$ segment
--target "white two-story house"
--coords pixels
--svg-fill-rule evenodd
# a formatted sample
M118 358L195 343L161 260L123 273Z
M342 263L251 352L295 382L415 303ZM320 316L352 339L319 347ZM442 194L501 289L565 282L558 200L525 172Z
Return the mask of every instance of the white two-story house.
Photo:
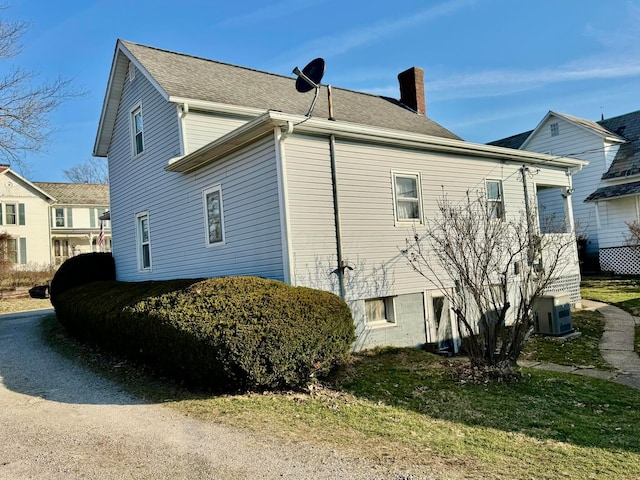
M458 330L441 292L414 272L400 252L409 238L437 214L437 200L445 193L451 199L464 198L468 191L485 192L492 201L501 204L504 217L521 215L527 199L538 202L538 192L568 192L572 174L584 161L465 142L426 116L422 70L414 67L400 74L399 100L321 85L313 114L307 115L316 92L298 93L294 87L295 79L119 40L116 46L93 154L109 158L113 252L118 280L133 281L237 275L255 275L334 292L344 297L353 310L358 335L357 348L385 345L409 346L433 342L443 322L450 322L454 336ZM567 266L557 283L578 302L580 277L575 249L568 253ZM565 234L572 228L570 199L558 206L567 217ZM523 174L530 167L539 173L533 178Z
M33 182L37 187L49 193L56 200L50 209L50 230L52 263L57 266L69 258L84 253L103 251L111 251L111 235L110 220L99 220L109 210L109 185L97 184L43 182Z
M640 274L640 253L627 246L628 224L640 220L640 112L634 112L596 122L561 113L549 111L534 130L496 141L490 144L560 156L579 158L589 162L572 179L574 217L578 231L584 242L586 267L590 272L597 268L621 274Z

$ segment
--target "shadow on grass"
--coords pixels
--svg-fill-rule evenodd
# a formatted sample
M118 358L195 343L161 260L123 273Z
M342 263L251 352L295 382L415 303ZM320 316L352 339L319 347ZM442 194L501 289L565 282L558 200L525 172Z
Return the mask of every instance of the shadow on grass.
M353 356L351 363L334 374L327 382L333 388L375 405L386 405L436 419L477 427L484 427L522 434L536 439L570 443L579 446L633 452L640 452L640 391L606 381L573 375L524 369L520 382L479 385L460 382L454 372L461 359L445 359L416 349L381 349ZM223 399L210 392L188 390L171 379L154 377L153 372L70 339L54 318L46 326L46 334L55 348L87 364L96 371L122 384L129 392L146 401L157 403L172 401ZM297 405L304 409L305 401ZM272 398L262 395L253 398Z
M417 412L432 418L461 423L476 427L485 427L520 433L535 438L569 443L580 446L640 452L640 392L614 383L573 375L523 369L523 377L519 382L477 385L460 383L454 372L453 364L459 360L445 360L423 351L404 349L386 349L355 357L354 362L336 375L333 381L337 387L358 397Z

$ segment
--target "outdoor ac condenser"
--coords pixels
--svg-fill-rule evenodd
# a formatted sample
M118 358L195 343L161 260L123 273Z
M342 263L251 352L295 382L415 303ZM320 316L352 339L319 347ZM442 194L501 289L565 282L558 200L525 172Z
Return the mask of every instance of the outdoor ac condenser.
M535 321L535 332L537 333L557 336L566 334L573 331L570 299L569 293L559 292L541 296L536 302L534 315Z

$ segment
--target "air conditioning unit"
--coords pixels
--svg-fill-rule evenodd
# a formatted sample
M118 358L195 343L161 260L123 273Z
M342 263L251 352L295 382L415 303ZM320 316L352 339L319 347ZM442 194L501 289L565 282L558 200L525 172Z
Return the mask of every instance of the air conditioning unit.
M534 327L536 333L558 336L573 332L570 298L569 294L565 292L558 292L545 295L538 298L534 306Z

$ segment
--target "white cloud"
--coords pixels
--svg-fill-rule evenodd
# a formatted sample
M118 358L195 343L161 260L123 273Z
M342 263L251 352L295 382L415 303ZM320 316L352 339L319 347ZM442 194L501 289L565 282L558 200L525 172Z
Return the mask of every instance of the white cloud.
M437 93L439 99L494 97L510 95L548 85L581 81L615 79L640 76L640 8L634 2L627 2L627 8L623 16L625 20L616 29L608 25L602 29L587 24L585 35L595 38L602 47L600 52L559 65L547 65L531 69L490 69L482 71L452 74L426 83L427 92Z
M461 9L475 4L477 0L450 0L440 4L395 20L380 23L370 26L359 27L341 34L336 34L315 39L304 44L288 57L296 57L303 56L307 59L316 56L330 57L339 55L390 36L400 31L431 21L440 17L454 13Z
M291 14L314 6L327 0L285 0L278 3L272 4L247 13L243 15L227 18L218 23L217 27L244 27L286 16Z

